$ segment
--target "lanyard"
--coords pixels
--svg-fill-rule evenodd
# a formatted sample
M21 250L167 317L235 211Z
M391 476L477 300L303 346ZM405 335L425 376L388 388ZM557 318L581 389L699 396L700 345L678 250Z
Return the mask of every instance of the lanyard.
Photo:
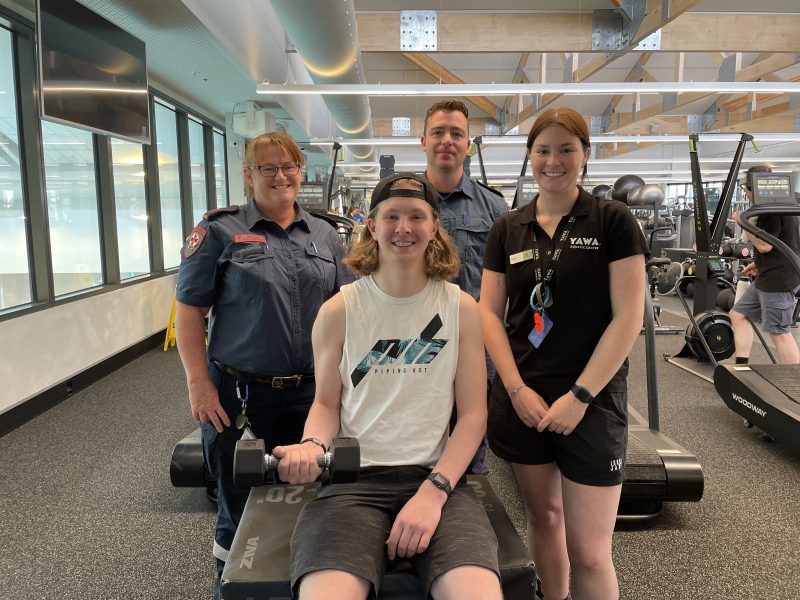
M556 246L552 254L545 265L543 259L542 254L537 243L537 238L535 230L536 226L532 226L533 256L535 271L535 283L541 283L546 287L551 280L561 254L563 251L571 229L576 219L574 215L570 214L559 236L558 229L562 227L563 219L555 233L557 238Z

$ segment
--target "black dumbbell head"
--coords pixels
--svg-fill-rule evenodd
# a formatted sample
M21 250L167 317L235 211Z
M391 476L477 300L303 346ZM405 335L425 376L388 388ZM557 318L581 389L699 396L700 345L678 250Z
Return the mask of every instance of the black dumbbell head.
M244 440L240 439L236 444L235 448L233 466L233 477L235 486L246 488L263 485L265 478L265 456L266 454L265 443L263 439Z
M331 457L329 470L331 483L352 483L357 480L360 467L360 447L356 438L348 438L342 437L333 439L331 447Z

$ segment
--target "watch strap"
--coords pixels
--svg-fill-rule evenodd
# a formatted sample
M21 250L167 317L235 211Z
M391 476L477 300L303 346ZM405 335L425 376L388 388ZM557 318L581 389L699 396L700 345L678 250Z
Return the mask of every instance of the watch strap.
M426 479L430 481L438 488L442 490L449 496L452 492L452 486L448 478L442 474L438 472L431 472Z
M594 400L594 396L585 388L576 384L571 387L571 391L575 396L578 400L586 404L590 403Z

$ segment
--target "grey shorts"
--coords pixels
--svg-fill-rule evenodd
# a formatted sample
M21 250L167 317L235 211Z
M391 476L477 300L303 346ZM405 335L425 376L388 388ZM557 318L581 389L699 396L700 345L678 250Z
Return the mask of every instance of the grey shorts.
M361 470L358 483L323 486L320 496L303 507L291 540L291 586L296 599L300 578L311 572L326 569L344 571L362 577L373 585L368 599L377 597L382 577L389 563L385 544L397 513L414 494L429 473L429 468L413 467L374 467ZM435 579L453 568L468 565L483 566L499 575L498 544L492 527L481 504L470 486L462 481L457 484L443 508L440 522L426 551L409 559L428 595Z
M763 331L773 334L782 334L791 333L792 319L796 302L795 290L782 292L766 292L758 290L755 285L751 284L741 297L735 304L732 309L748 318L751 322L761 322Z

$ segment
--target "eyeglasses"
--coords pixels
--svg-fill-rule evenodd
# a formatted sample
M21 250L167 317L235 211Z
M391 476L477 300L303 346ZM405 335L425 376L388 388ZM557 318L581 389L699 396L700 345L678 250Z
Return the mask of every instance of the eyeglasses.
M250 167L251 170L258 170L262 177L272 177L276 176L279 170L283 172L284 175L289 176L296 175L300 169L300 165L297 163L291 163L279 166L267 165L259 165L254 167Z

